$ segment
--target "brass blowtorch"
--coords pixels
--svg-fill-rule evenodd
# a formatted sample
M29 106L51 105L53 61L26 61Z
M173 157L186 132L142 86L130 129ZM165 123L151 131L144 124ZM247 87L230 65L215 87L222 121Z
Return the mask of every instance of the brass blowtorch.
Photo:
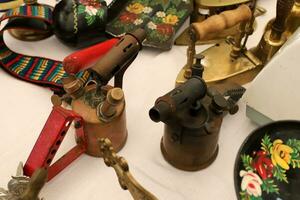
M125 97L122 89L123 77L126 70L135 59L142 47L141 43L145 38L146 34L142 28L135 31L127 34L122 38L95 64L88 68L84 64L81 69L77 66L71 67L69 65L66 71L75 73L82 71L90 73L90 79L85 85L82 79L71 74L62 80L63 86L66 93L63 97L56 95L52 96L53 109L49 116L47 121L26 162L24 167L24 171L27 176L31 176L36 169L40 168L44 168L48 169L48 181L54 177L83 153L97 157L102 157L102 153L99 148L98 140L102 138L107 138L111 140L114 149L118 151L126 144L127 135L125 105ZM54 158L72 123L74 123L76 135L76 145L63 156L52 164ZM108 85L108 83L114 76L114 86ZM85 50L83 56L89 56ZM63 102L65 106L62 106Z
M197 57L197 62L193 65L190 78L170 92L156 100L155 105L148 113L153 122L165 122L164 134L161 143L161 150L165 160L177 168L189 171L194 171L202 169L210 165L216 159L218 152L218 144L219 134L223 118L225 113L235 114L238 110L236 103L243 94L245 89L241 87L236 87L222 94L216 87L212 87L208 88L204 80L202 79L203 69L201 62L202 57Z

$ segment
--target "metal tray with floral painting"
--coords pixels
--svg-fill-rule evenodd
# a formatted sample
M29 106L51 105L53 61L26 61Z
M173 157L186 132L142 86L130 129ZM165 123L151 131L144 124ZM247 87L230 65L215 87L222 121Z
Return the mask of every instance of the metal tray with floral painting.
M128 0L121 4L120 5L119 1L115 1L109 5L109 10L116 10L117 6L119 11L114 17L106 26L106 32L116 37L123 36L126 32L130 32L138 28L144 28L147 33L147 37L143 44L145 46L156 48L163 50L167 50L171 49L176 31L177 31L187 18L190 14L192 10L192 5L191 0ZM113 9L111 8L116 7Z
M300 200L300 121L277 121L259 128L251 133L243 143L240 149L235 163L234 176L235 188L238 200Z

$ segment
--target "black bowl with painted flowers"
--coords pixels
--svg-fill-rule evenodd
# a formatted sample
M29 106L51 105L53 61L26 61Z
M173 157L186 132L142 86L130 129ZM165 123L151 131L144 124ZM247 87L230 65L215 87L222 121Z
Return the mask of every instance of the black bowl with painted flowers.
M252 132L246 139L240 148L240 149L235 162L234 177L235 187L237 199L242 200L300 200L300 121L277 121L261 127Z

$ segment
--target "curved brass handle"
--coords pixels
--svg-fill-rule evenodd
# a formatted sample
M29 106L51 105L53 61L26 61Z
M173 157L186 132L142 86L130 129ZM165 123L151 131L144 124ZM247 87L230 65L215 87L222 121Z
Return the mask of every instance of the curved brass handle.
M248 5L242 5L237 8L238 9L223 12L218 15L215 15L208 18L202 22L198 23L192 23L192 26L195 30L197 34L197 39L200 40L204 39L210 35L208 34L219 32L231 27L235 26L241 22L250 20L252 16L252 12Z

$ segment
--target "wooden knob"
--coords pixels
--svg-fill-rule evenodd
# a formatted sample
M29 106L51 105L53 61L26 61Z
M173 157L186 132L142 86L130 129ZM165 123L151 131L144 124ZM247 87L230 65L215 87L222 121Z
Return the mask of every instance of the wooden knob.
M241 22L250 20L252 16L252 12L248 5L242 5L237 8L238 9L223 12L218 15L214 15L199 23L192 23L192 27L196 30L198 40L202 40L206 38L210 34L223 31L224 30L234 26L240 23Z

